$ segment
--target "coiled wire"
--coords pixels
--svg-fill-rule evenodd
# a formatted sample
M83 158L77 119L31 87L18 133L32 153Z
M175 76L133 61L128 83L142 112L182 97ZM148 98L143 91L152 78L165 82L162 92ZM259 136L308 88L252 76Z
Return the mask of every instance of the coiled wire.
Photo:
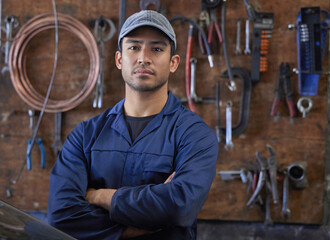
M9 59L11 80L16 91L23 101L35 109L40 110L44 108L45 112L50 112L54 113L59 112L64 112L73 109L85 100L94 88L95 84L96 84L99 71L99 54L96 41L91 33L86 26L74 18L69 15L58 13L56 22L52 13L44 13L33 18L26 23L18 32L10 50L10 54ZM86 48L90 58L90 66L88 78L84 87L79 93L71 98L64 100L55 100L49 99L45 107L43 107L46 98L36 91L29 80L26 72L24 60L25 60L24 51L31 39L42 31L54 28L57 21L58 23L58 28L66 30L74 34L82 41ZM54 68L56 68L57 59L54 63ZM54 78L55 73L53 70L52 79Z

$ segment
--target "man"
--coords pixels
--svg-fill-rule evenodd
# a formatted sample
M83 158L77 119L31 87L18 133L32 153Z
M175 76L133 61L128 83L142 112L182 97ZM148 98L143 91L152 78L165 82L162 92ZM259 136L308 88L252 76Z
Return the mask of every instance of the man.
M175 72L181 59L174 53L176 46L176 38L173 28L164 16L154 11L146 10L134 14L125 21L118 38L118 49L115 56L117 68L121 70L125 85L125 98L117 104L100 115L81 123L69 134L51 174L48 208L48 216L50 224L79 239L118 239L122 238L141 239L196 239L196 218L206 198L215 175L218 146L215 134L198 116L182 106L180 102L168 89L169 74Z

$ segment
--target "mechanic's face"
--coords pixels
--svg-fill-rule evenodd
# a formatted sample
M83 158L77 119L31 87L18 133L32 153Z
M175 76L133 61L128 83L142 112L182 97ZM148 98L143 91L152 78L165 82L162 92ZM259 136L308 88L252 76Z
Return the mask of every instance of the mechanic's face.
M122 75L126 85L135 91L144 92L151 91L155 91L163 87L167 88L169 73L171 72L175 72L179 64L180 59L178 55L170 56L170 51L171 49L169 40L163 33L152 27L142 27L133 31L123 38L122 43L122 52L116 51L116 66L122 70Z

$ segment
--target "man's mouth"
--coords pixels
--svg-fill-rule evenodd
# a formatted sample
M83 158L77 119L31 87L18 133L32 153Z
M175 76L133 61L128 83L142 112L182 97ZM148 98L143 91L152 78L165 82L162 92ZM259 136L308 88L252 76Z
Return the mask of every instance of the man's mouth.
M145 69L141 68L143 69L138 69L134 71L134 74L147 75L154 75L154 72L150 70L146 69Z

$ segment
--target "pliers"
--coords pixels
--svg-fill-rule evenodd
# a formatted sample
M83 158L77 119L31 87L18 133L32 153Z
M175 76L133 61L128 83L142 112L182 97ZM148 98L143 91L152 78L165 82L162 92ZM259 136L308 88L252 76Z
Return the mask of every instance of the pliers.
M286 100L289 110L290 117L293 118L296 114L296 112L294 106L291 88L290 75L290 68L289 63L285 62L287 63L282 62L280 65L279 70L280 72L278 80L278 87L276 91L276 96L274 101L272 107L270 115L274 116L278 113L280 102L282 97L283 89L285 90L286 98Z
M216 34L220 43L222 43L223 39L221 33L221 31L219 25L217 21L217 18L214 7L211 9L210 10L210 23L208 31L208 43L210 44L212 43L213 33L215 28Z
M27 170L31 170L32 169L31 158L32 147L33 147L32 143L32 139L28 139L27 155L26 157L27 165ZM39 147L41 154L41 168L45 168L45 150L43 144L43 140L40 138L36 138L36 141Z
M258 151L256 154L256 160L260 168L258 180L256 188L247 203L246 206L249 206L254 203L257 199L263 188L266 183L268 166L267 159L262 156L261 155Z
M215 28L217 33L218 38L220 43L222 42L222 37L219 25L218 26L217 19L215 9L222 1L221 0L217 0L212 2L205 0L201 0L201 11L199 19L200 21L200 26L204 31L203 27L207 26L208 34L208 41L209 45L212 41L212 36L214 27ZM202 54L206 53L204 44L202 40L201 34L199 32L198 38L200 47Z
M268 143L266 146L268 151L270 155L267 159L268 165L268 169L270 181L271 186L270 189L271 190L274 204L277 205L279 201L278 200L277 181L277 160L276 153L272 146L271 147Z
M45 150L43 144L43 140L40 138L38 138L34 135L35 125L34 123L35 111L31 109L27 111L29 112L28 113L30 118L30 128L32 132L32 138L30 139L28 139L28 145L26 153L26 156L27 170L31 170L32 169L31 160L31 155L32 149L34 145L34 138L37 143L39 147L41 154L41 167L44 168L45 168Z

